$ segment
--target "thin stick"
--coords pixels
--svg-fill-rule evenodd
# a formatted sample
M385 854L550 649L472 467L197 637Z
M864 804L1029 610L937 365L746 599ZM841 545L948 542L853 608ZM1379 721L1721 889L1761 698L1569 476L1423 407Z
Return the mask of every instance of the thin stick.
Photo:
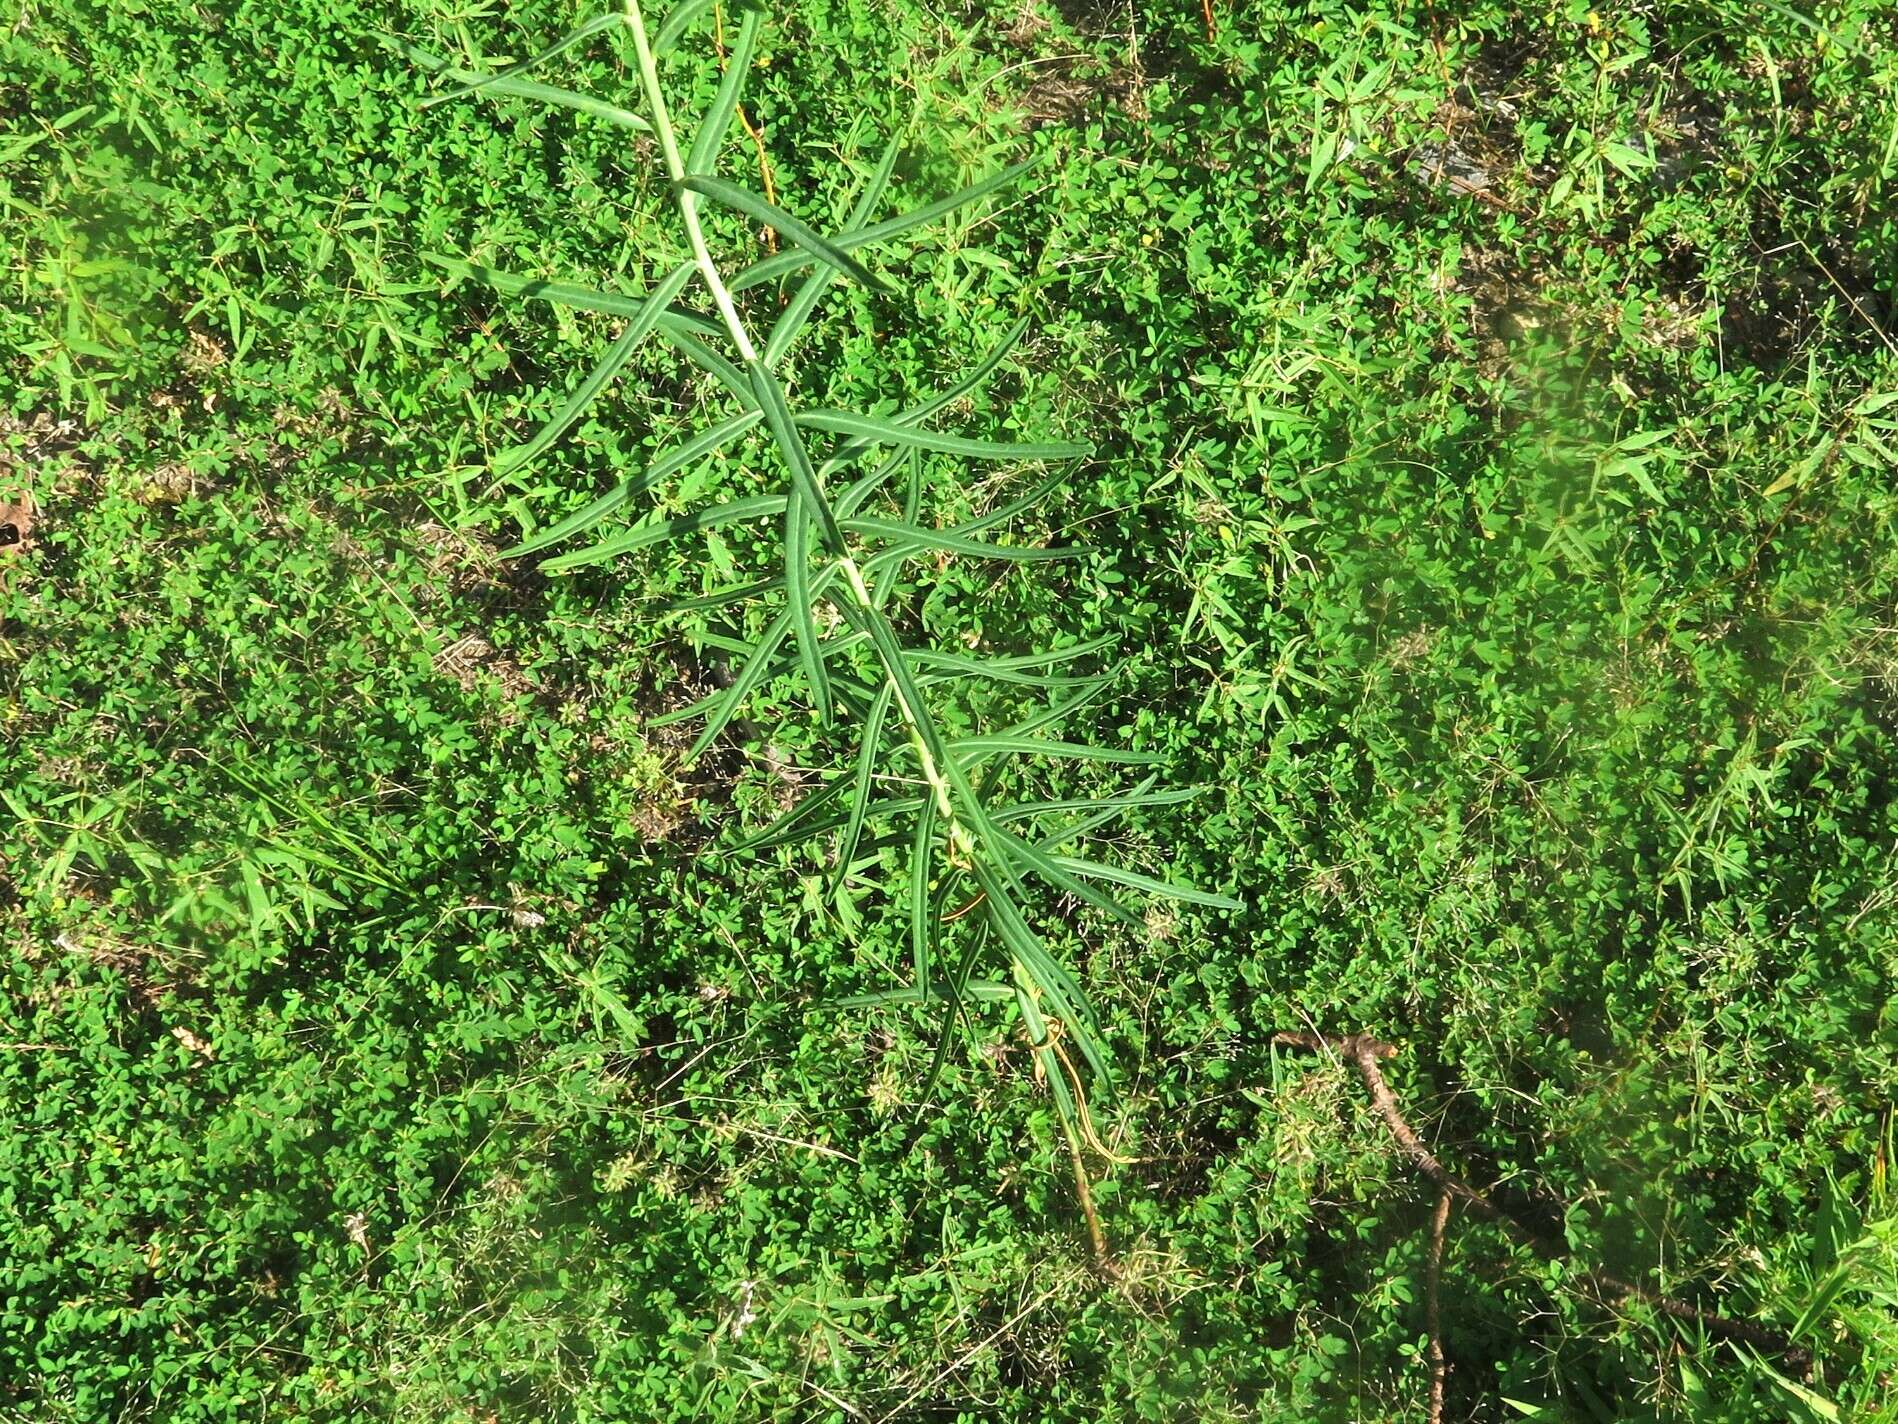
M1550 1260L1568 1260L1572 1254L1566 1246L1537 1232L1450 1171L1426 1147L1405 1118L1380 1069L1379 1062L1394 1057L1397 1047L1365 1034L1331 1035L1307 1032L1281 1032L1273 1035L1273 1043L1330 1053L1353 1063L1371 1096L1373 1106L1412 1165L1445 1194L1466 1204L1472 1211L1501 1227L1508 1236ZM1669 1316L1701 1326L1711 1334L1777 1356L1801 1372L1811 1365L1811 1353L1777 1331L1713 1312L1599 1270L1589 1270L1583 1277L1607 1296L1636 1299Z
M1097 1267L1105 1274L1111 1276L1116 1274L1103 1229L1091 1193L1091 1188L1077 1136L1070 1130L1064 1134L1076 1183L1077 1193L1084 1215Z
M1442 1344L1440 1314L1440 1290L1442 1259L1453 1199L1449 1192L1440 1190L1431 1221L1427 1261L1425 1307L1428 1358L1431 1370L1427 1424L1443 1424L1447 1373L1447 1362Z

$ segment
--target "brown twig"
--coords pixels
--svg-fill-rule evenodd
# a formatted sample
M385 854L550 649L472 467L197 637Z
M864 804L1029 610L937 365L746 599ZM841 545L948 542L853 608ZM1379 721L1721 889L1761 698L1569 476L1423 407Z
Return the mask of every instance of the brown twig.
M1061 1019L1048 1019L1046 1023L1046 1037L1039 1042L1030 1040L1029 1045L1034 1054L1037 1077L1049 1071L1045 1061L1052 1056L1066 1076L1078 1111L1080 1132L1064 1116L1062 1126L1075 1180L1077 1193L1088 1230L1097 1269L1108 1278L1117 1278L1119 1271L1111 1253L1092 1195L1091 1186L1081 1149L1082 1139L1110 1162L1126 1163L1132 1160L1120 1157L1109 1150L1100 1140L1094 1129L1078 1073L1058 1041L1065 1025Z
M753 143L757 154L766 201L776 205L775 187L762 132L759 128L754 127L741 104L736 107L736 116ZM770 253L775 254L779 251L778 235L774 228L767 226L763 230L765 245Z
M1440 1316L1440 1289L1442 1260L1453 1199L1449 1192L1440 1190L1431 1222L1426 1273L1425 1308L1428 1358L1431 1372L1427 1424L1443 1424L1447 1373L1447 1362L1442 1343Z
M1283 1032L1273 1035L1274 1043L1333 1054L1354 1064L1390 1134L1413 1165L1444 1194L1464 1203L1476 1214L1498 1225L1514 1240L1550 1260L1569 1260L1571 1253L1565 1245L1540 1234L1453 1173L1425 1146L1404 1116L1378 1065L1399 1052L1395 1046L1364 1034L1331 1035L1305 1032ZM1722 1315L1599 1270L1589 1270L1583 1277L1606 1296L1636 1299L1673 1318L1700 1325L1711 1334L1777 1356L1794 1369L1805 1371L1811 1364L1811 1353L1780 1333L1750 1322Z
M1077 1137L1072 1132L1065 1134L1079 1201L1082 1208L1097 1268L1105 1275L1112 1277L1118 1273L1109 1249L1103 1228L1092 1196L1091 1187Z
M967 915L981 905L986 900L986 891L978 891L973 897L960 907L953 911L940 917L940 924L949 924Z
M1206 38L1209 43L1214 42L1217 36L1215 17L1211 0L1202 0L1202 9L1206 33Z

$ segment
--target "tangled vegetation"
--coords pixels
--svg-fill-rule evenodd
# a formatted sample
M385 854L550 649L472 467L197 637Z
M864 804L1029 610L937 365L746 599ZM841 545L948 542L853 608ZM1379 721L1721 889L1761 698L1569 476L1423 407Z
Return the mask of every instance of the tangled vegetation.
M1898 1205L1893 1204L1898 537L1898 7L1870 3L1126 5L827 0L762 12L691 0L668 16L457 0L15 0L0 42L0 207L10 256L0 388L0 912L7 939L0 1031L0 1418L28 1420L1217 1419L1898 1420Z

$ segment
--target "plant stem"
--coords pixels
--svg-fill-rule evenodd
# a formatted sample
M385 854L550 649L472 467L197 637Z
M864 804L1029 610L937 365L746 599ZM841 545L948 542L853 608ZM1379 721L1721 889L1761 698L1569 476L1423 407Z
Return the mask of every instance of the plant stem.
M696 265L743 360L756 361L757 354L712 258L698 218L696 194L683 187L686 174L659 81L656 59L645 31L638 0L625 0L625 17L633 38L642 82L677 203Z
M683 186L685 170L659 80L656 60L645 31L638 0L625 0L625 19L633 37L642 84L696 266L743 361L758 362L758 355L706 242L697 214L696 194ZM973 858L976 846L952 798L950 782L935 759L923 731L928 715L926 708L912 705L893 669L887 666L894 647L893 631L877 605L857 563L846 547L832 548L862 618L885 637L871 639L891 686L953 849L964 858Z

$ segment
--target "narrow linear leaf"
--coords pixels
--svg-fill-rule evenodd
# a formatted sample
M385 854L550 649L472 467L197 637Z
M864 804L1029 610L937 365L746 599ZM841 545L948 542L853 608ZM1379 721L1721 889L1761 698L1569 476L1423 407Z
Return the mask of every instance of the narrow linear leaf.
M910 934L915 987L926 1002L928 996L934 957L934 948L941 921L931 910L930 881L934 855L937 808L933 797L924 796L918 814L910 872Z
M864 823L871 807L871 784L880 747L883 725L891 706L892 690L887 681L880 684L863 723L862 740L855 770L849 808L849 817L839 848L837 864L831 887L833 897L840 893L857 850Z
M1125 923L1140 924L1140 917L1111 897L1087 884L1060 865L1057 861L1026 841L998 828L996 833L1002 846L1028 869L1042 878L1055 888L1066 892Z
M1020 318L977 366L954 385L918 404L900 411L887 418L899 425L908 425L925 419L978 388L996 368L1021 337L1028 323L1026 318ZM923 469L914 449L899 448L898 455L908 454L911 458L911 480L905 502L905 520L914 523L920 504ZM879 443L869 440L847 442L825 461L819 473L827 474L860 458Z
M837 558L847 557L848 550L802 440L794 424L782 388L774 373L755 358L747 366L755 395L792 479L792 490L785 507L796 515L786 523L786 580L792 616L797 623L800 654L822 722L829 721L829 692L821 646L815 626L814 593L808 581L807 516L815 516L825 550Z
M786 500L784 548L786 586L790 610L796 623L798 650L810 687L813 705L820 725L828 725L832 719L832 701L816 617L815 596L811 588L809 562L810 517L799 489L795 485Z
M774 577L748 585L694 598L675 600L662 605L662 611L668 611L725 606L781 589L786 581L781 577ZM820 570L811 582L812 595L821 595L841 572L837 565L831 564ZM868 634L862 630L832 638L830 646L840 652L867 640ZM868 577L897 561L886 554L865 561L861 570ZM676 720L683 714L664 714Z
M683 325L661 321L660 335L689 360L709 374L731 393L746 410L757 410L758 406L748 380L734 363L707 345Z
M746 699L761 683L770 669L773 658L790 631L792 622L788 612L777 616L762 636L731 685L711 710L704 725L684 757L685 764L691 765L707 750L737 714Z
M910 410L893 418L900 423L907 424L927 417L970 394L982 385L1018 343L1029 325L1028 317L1020 317L974 368L953 385Z
M637 317L646 299L642 294L611 293L571 283L508 273L442 254L424 252L423 258L457 276L482 283L504 296L520 297L575 309L628 317ZM661 312L657 323L663 329L716 338L722 335L722 329L708 318L674 307Z
M891 540L912 551L937 550L979 557L1015 561L1051 561L1074 557L1087 552L1087 546L1073 545L1054 548L999 545L971 538L946 530L907 525L877 518L859 516L841 522L841 528L863 537Z
M1050 460L1080 457L1090 452L1088 446L1065 442L1027 443L999 443L942 434L884 418L831 410L799 411L794 419L801 426L835 432L887 444L907 446L975 459L992 460Z
M688 27L710 8L713 0L681 0L666 16L653 37L652 50L655 56L662 56L676 44Z
M769 226L819 260L826 262L865 286L887 293L892 289L842 248L790 213L746 189L709 175L688 173L682 181L682 186Z
M661 613L711 610L751 601L784 586L782 578L774 577L720 590L712 593L664 601L660 606Z
M1109 686L1114 673L1118 671L1116 667L1088 681L1081 691L1063 701L1056 702L1039 712L993 735L1004 738L1024 738L1061 722L1103 694Z
M785 496L759 496L715 506L640 526L621 535L581 550L544 561L539 567L543 573L556 574L609 560L625 553L686 534L742 521L781 514L786 506Z
M846 487L835 502L835 509L840 518L853 514L865 504L897 470L905 456L899 451L876 469ZM833 472L832 461L827 461L817 470L820 481Z
M1000 754L1040 755L1060 759L1081 760L1133 765L1152 765L1163 759L1157 754L1036 738L989 735L959 739L952 744L958 763L966 769L989 757Z
M752 65L763 16L762 8L751 8L746 11L713 102L700 126L686 161L686 171L690 174L710 175L714 170L717 153L727 133L743 87Z
M828 288L836 269L828 264L820 264L811 271L773 325L766 343L763 360L775 369L807 322L810 315ZM859 230L866 225L886 190L900 149L900 134L892 134L883 156L843 229L846 233Z
M516 558L545 549L588 531L624 504L678 470L723 446L760 422L763 414L754 410L727 419L656 458L645 470L556 524L501 554L502 558Z
M876 801L866 818L865 833L858 844L859 857L866 851L910 842L911 833L874 835L869 832L873 821L888 819L894 821L919 812L926 798L917 795ZM795 841L807 841L842 830L849 821L848 811L837 811L830 814L800 823L795 831L758 848L789 844ZM843 778L833 784L848 788L852 783L849 778Z
M1045 674L985 669L980 672L961 670L947 670L918 673L919 686L927 687L962 681L978 676L984 676L994 681L1049 690L1058 690L1082 686L1092 682L1100 675L1056 674Z
M656 286L622 333L558 412L528 442L497 459L493 466L498 477L510 475L541 455L581 417L651 331L670 302L693 276L693 264L685 263L674 268Z
M946 1063L955 1025L959 1018L966 1019L965 1003L972 981L971 971L986 946L991 926L989 917L984 916L969 938L969 945L945 977L945 1011L930 1069L922 1085L919 1100L926 1103L932 1096ZM929 915L937 924L941 924L940 905Z
M833 244L846 252L868 246L926 224L1011 183L1035 165L1038 159L1031 158L1001 171L948 197L841 236ZM801 269L816 256L807 250L781 252L740 270L726 285L737 292Z
M928 1004L933 996L926 987L912 985L893 990L846 996L824 1001L817 1007L841 1011L890 1006ZM1011 986L985 979L969 978L962 987L965 997L976 1001L997 1002L1014 998L1016 991Z
M498 83L503 83L529 71L603 30L621 27L625 22L623 14L609 13L586 22L555 43L532 57L449 93L431 96L423 100L420 107L427 108L438 104L468 97Z
M824 494L820 480L794 422L780 382L773 371L754 358L746 367L756 397L793 482L818 524L820 535L827 552L839 559L847 558L849 551L836 516Z
M1245 909L1243 902L1226 896L1089 860L1063 855L1054 855L1049 858L1057 865L1075 875L1100 879L1154 895L1213 908L1241 911Z
M704 646L729 652L748 655L754 646L751 641L711 629L699 629L690 634L693 641Z
M994 675L1001 671L1051 666L1085 657L1119 643L1119 635L1109 634L1064 649L987 659L980 659L928 649L918 650L910 654L912 660L922 665L964 670L972 674Z
M1112 1084L1105 1055L1095 1040L1093 1017L1075 981L1048 953L1015 904L1008 885L995 867L979 859L972 870L985 894L990 923L995 925L1035 995L1039 995L1062 1021L1102 1086Z
M922 498L924 490L924 471L920 451L913 448L907 452L909 477L905 484L903 508L903 523L913 525L919 521Z
M592 96L528 80L483 75L456 67L448 58L390 36L389 42L413 64L428 73L443 76L463 85L479 87L487 97L514 97L571 109L636 132L651 132L651 124L640 115Z
M763 829L743 839L730 848L736 854L762 849L768 849L806 839L840 823L832 820L820 828L812 821L817 813L839 803L852 783L848 777L837 776L817 790L806 795Z
M1150 774L1132 788L1109 796L1054 799L1015 803L991 812L992 818L999 826L1044 815L1066 814L1078 811L1094 812L1104 810L1119 812L1152 804L1172 804L1191 799L1200 793L1198 788L1183 790L1155 790L1156 775ZM1037 844L1044 850L1049 848L1049 841L1045 838Z

